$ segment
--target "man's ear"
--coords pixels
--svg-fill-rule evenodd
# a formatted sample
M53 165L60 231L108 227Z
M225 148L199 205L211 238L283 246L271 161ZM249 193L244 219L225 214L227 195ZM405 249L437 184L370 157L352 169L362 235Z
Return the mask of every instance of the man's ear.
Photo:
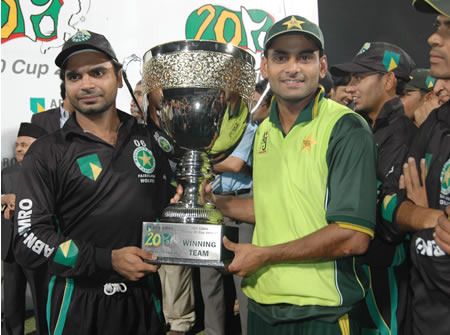
M123 87L123 82L122 69L120 69L117 74L118 87L121 88Z
M431 91L425 94L423 99L424 99L425 102L428 102L435 98L436 95L434 91Z
M261 59L261 63L260 70L261 74L264 79L268 79L267 61L267 59L264 55Z
M388 91L393 90L395 93L395 89L398 82L397 78L396 78L394 73L391 71L392 72L388 72L384 77L385 81L384 80L384 84L386 91Z
M323 79L325 76L328 69L327 59L326 55L323 55L319 60L320 74L319 74L321 79Z

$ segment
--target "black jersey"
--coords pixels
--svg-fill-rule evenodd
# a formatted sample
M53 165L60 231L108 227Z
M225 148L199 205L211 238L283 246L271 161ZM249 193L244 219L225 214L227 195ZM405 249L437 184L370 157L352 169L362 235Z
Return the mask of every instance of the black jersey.
M118 130L116 146L112 146L90 133L82 130L76 121L74 113L61 130L41 138L34 143L24 159L17 201L15 221L15 252L17 261L24 266L33 268L48 262L50 272L62 277L116 281L124 280L121 276L112 270L111 259L111 250L129 246L140 246L143 221L155 221L172 194L170 183L172 175L168 162L149 130L136 122L134 118L125 113L118 111L121 124Z
M412 289L412 298L411 305L413 334L450 334L450 256L445 254L436 243L433 237L434 229L425 229L412 234L410 251L412 264L410 285ZM420 160L425 157L426 165L426 188L429 207L442 210L450 204L450 189L449 185L450 169L450 101L431 113L419 129L406 157L414 157L420 175ZM398 229L395 221L397 210L404 201L408 201L405 190L397 190L398 180L389 178L384 190L383 219L382 223L387 237L395 241L403 238L404 233Z
M378 149L377 176L378 191L377 221L375 237L370 244L367 252L363 257L364 263L371 267L365 268L371 280L371 284L361 316L361 325L364 330L376 329L380 332L390 332L397 334L396 329L405 327L407 320L407 299L408 271L409 263L405 256L406 252L404 243L390 243L385 240L379 228L381 219L381 202L380 197L385 181L390 177L399 178L404 160L417 129L404 113L403 104L399 98L394 98L384 104L378 116L372 129Z
M450 255L445 254L436 243L433 237L434 229L424 229L413 234L411 240L411 258L413 266L411 271L412 305L413 334L428 334L445 335L450 334ZM430 208L443 210L450 205L450 101L437 110L433 111L420 129L409 154L419 162L420 158L425 158L427 167L426 184L427 196Z

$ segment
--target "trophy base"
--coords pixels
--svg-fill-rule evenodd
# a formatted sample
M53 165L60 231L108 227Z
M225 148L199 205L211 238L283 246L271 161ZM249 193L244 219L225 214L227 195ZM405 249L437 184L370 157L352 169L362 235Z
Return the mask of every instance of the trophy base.
M222 241L223 236L234 242L238 243L238 228L212 224L205 224L158 222L143 222L142 245L142 249L158 256L157 260L148 263L190 266L224 268L233 260L234 253L224 248Z

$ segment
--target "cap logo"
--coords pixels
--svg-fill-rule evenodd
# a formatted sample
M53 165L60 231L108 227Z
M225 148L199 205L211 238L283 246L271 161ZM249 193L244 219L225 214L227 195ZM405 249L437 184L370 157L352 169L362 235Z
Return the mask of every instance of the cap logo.
M74 42L77 43L86 41L90 39L91 38L91 34L88 31L84 30L80 30L70 39Z
M391 51L385 50L383 59L383 63L388 73L396 68L397 68L400 60L400 54L396 53Z
M356 54L359 55L365 52L370 48L371 44L372 43L366 42L362 47L358 53Z
M292 16L290 20L282 24L287 26L287 30L291 29L295 27L301 30L303 30L302 26L300 25L305 23L304 21L298 20L293 16Z
M433 88L435 84L436 81L437 80L429 76L427 76L425 82L427 87L429 88Z

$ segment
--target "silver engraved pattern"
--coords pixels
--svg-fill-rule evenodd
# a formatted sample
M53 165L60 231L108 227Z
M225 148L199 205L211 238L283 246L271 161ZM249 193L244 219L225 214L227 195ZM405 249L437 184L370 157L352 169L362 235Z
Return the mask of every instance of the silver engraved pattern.
M225 53L198 50L200 51L182 51L159 55L150 59L144 64L143 75L143 90L145 95L156 88L166 89L175 88L210 88L223 90L226 89L238 92L245 100L251 101L254 89L254 84L256 80L256 73L252 65L248 63L244 60Z

